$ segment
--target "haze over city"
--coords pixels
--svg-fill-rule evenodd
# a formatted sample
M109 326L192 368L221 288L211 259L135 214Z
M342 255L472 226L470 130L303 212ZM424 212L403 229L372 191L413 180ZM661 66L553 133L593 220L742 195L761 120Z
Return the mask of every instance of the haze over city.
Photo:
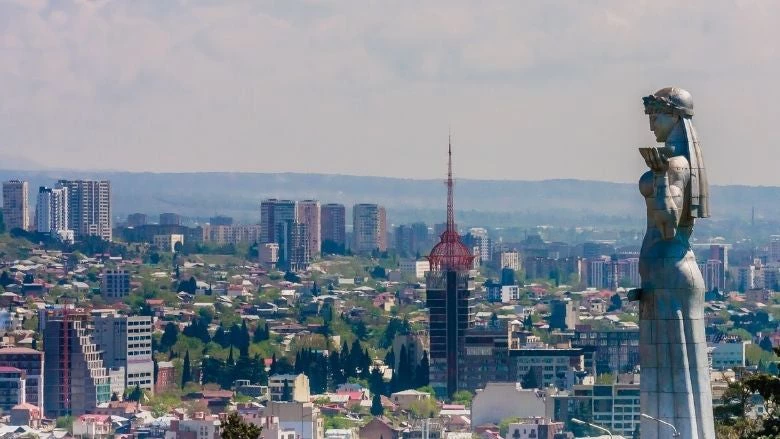
M643 114L640 97L672 83L686 87L694 95L705 160L714 184L780 185L775 166L777 159L776 102L780 101L777 18L780 6L773 2L491 2L485 5L467 1L408 2L235 1L220 3L201 1L70 1L0 1L0 168L105 169L160 172L174 171L308 172L435 179L442 175L447 132L453 130L458 178L528 180L570 178L634 182L645 167L635 148L655 143Z

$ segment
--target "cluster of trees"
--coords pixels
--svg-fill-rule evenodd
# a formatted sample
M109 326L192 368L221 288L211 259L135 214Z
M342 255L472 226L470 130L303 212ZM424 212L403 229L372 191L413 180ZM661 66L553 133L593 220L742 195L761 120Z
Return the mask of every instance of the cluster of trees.
M745 375L738 381L731 383L722 398L721 404L714 406L714 412L716 423L716 433L719 438L732 439L759 439L780 437L780 377L777 373L777 363L773 363L774 367L766 367L774 373L761 372ZM752 419L749 414L758 406L763 406L765 412L763 416ZM774 349L774 353L780 356L780 347Z
M240 356L248 356L249 348L251 341L249 331L245 320L242 320L242 325L235 324L227 330L220 324L213 337L212 341L218 344L224 348L232 347L236 347L239 351Z
M423 387L429 385L429 371L430 367L428 353L424 351L419 363L409 351L405 345L402 345L397 363L397 368L395 368L392 378L389 384L389 393L415 388ZM390 360L389 365L396 365L395 354L391 348L385 360Z
M266 385L268 377L265 372L265 360L258 355L251 357L247 355L239 355L238 359L234 361L234 349L230 347L228 358L224 361L217 358L206 356L201 361L202 383L217 383L223 388L230 389L236 380L243 379L248 380L252 383Z

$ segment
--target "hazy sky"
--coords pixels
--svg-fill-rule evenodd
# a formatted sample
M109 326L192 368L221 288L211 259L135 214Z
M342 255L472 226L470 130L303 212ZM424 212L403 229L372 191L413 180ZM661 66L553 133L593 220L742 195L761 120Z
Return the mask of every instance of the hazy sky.
M635 181L644 168L636 147L653 143L639 98L665 85L680 85L693 93L705 160L712 183L780 185L778 141L780 93L780 1L469 1L167 0L0 0L0 158L25 158L49 167L146 171L289 171L426 178L443 176L448 128L454 133L456 175L465 178L523 179L572 178Z

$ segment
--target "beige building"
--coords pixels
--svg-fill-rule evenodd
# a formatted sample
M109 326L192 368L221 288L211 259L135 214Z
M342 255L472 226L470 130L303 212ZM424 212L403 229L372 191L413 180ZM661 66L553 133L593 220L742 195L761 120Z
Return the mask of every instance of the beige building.
M500 268L510 268L516 271L521 269L521 261L519 252L515 251L509 251L505 252L500 252Z
M402 275L413 276L417 279L420 280L424 279L426 271L430 271L430 262L426 260L418 260L409 259L405 260L402 260L399 265L399 268Z
M488 424L499 424L502 420L512 418L530 418L544 416L546 410L544 397L535 389L522 389L520 384L512 382L488 382L484 389L477 390L472 402L471 414L473 427Z
M2 187L3 203L2 212L7 231L18 228L25 230L30 230L30 219L28 185L27 181L11 180L3 183Z
M316 200L304 200L297 203L297 212L298 222L306 225L308 232L307 246L309 250L310 257L315 258L320 254L321 248L321 209L320 202Z
M223 245L245 243L253 243L260 242L261 234L261 225L207 225L202 226L203 240L204 243L212 243L218 245Z
M431 398L430 394L426 392L422 392L412 389L401 391L400 392L392 393L390 399L402 409L404 410L408 410L414 402L426 400Z
M310 389L308 377L304 374L280 374L269 377L268 382L269 396L271 401L284 401L283 397L284 393L285 383L289 388L290 397L292 401L303 402L308 402L310 399Z
M167 252L175 252L176 244L179 243L184 244L184 235L178 234L169 234L165 235L154 235L153 240L153 245L158 249Z
M269 401L266 407L265 415L278 417L280 428L284 430L294 430L300 439L324 439L324 422L319 410L312 402L283 402Z

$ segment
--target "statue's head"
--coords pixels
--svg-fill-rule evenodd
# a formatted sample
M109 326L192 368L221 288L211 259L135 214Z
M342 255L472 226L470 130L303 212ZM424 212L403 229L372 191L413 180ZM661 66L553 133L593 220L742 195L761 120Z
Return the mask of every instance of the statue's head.
M691 118L693 115L693 101L690 93L683 89L675 87L667 87L659 90L652 95L643 98L645 113L649 115L651 130L655 133L657 141L661 142L665 142L670 132L681 118Z

